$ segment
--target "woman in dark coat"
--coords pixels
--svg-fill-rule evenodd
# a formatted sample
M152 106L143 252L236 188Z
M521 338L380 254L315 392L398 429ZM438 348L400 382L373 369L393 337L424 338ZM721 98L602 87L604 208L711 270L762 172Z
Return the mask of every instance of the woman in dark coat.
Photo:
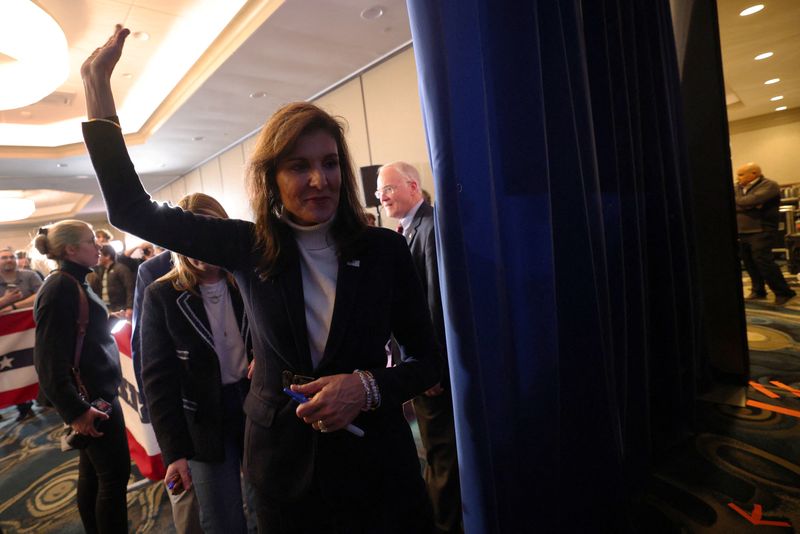
M202 529L207 533L247 533L247 525L243 510L241 467L245 418L242 407L249 385L247 377L249 328L240 296L231 276L218 267L173 253L173 269L146 289L142 313L142 377L150 414L164 463L167 467L165 481L175 492L179 488L197 493ZM227 218L227 213L215 199L201 192L183 198L178 206L188 211L212 217Z
M129 31L118 26L115 34L82 65L89 121L84 124L84 137L103 192L111 223L160 246L223 268L235 275L252 327L254 370L246 402L245 471L255 490L259 529L265 532L293 532L426 533L432 529L431 511L410 429L403 416L402 404L438 382L437 348L422 289L403 236L385 229L366 227L341 124L311 103L286 104L266 123L251 159L248 181L255 222L207 218L154 203L143 188L127 155L109 82ZM384 346L393 334L402 349L399 364L386 368ZM281 391L288 386L312 399L300 406ZM362 438L346 429L351 423L365 432Z
M127 531L127 484L130 473L130 458L123 417L117 395L121 379L118 348L108 329L108 313L105 305L86 283L86 278L100 257L91 226L81 221L67 220L41 229L33 243L40 253L59 263L59 269L50 274L38 292L34 307L35 333L34 361L41 388L65 422L89 442L80 452L78 486L77 491L78 507L83 526L88 533L118 533ZM74 364L81 300L79 292L84 292L88 306L88 322L82 344L79 364L80 378L87 391L86 399L80 394L71 371ZM109 413L104 413L89 403L101 399L112 405Z

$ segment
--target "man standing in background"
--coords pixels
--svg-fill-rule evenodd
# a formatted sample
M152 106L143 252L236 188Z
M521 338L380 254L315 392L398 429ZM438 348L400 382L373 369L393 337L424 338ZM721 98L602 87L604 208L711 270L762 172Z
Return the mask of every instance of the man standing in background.
M746 300L766 299L766 295L765 282L775 294L775 305L783 305L797 294L790 289L772 255L779 222L780 189L777 183L764 177L758 164L750 162L737 169L737 183L735 187L735 198L740 250L740 255L751 280L751 291Z
M453 413L443 316L439 283L433 211L432 206L424 200L418 170L411 165L401 161L382 166L378 173L376 196L390 217L400 219L398 229L405 237L409 245L417 273L422 281L435 333L440 345L442 381L412 401L414 406L426 455L425 481L432 501L437 533L463 533L460 489Z

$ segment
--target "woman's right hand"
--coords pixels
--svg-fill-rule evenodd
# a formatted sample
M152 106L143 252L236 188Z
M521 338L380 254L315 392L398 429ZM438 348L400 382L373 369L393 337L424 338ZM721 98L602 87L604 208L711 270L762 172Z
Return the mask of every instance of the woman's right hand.
M103 433L98 431L94 424L95 420L107 420L109 416L93 407L91 407L80 416L71 422L70 425L77 433L93 437L102 437Z
M178 494L190 489L192 485L192 480L187 458L179 458L167 466L164 482L171 494ZM179 491L175 491L176 487L174 483L172 488L169 487L170 480L174 478L176 475L180 478L180 482L183 488Z

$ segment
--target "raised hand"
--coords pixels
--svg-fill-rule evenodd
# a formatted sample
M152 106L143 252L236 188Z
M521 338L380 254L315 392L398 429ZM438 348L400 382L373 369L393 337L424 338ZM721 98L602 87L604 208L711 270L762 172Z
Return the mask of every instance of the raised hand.
M97 77L109 79L121 55L125 40L130 33L130 30L117 23L113 35L107 40L105 44L95 50L84 62L81 67L81 75L84 80L88 77L96 78Z
M84 62L81 67L81 75L83 80L86 98L87 117L91 119L104 118L116 115L116 109L110 83L110 77L121 55L125 40L131 31L117 23L114 33L103 46L96 49Z

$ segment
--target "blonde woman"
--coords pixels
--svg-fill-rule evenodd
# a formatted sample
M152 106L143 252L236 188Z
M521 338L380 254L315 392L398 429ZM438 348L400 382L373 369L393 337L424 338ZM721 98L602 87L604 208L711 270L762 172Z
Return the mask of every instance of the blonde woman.
M194 491L199 505L201 527L205 533L247 533L247 525L243 509L241 470L245 418L242 405L249 388L247 377L249 330L241 298L231 276L218 267L178 254L173 254L173 269L146 289L142 311L142 378L151 418L167 469L165 481L171 491ZM201 192L183 198L178 206L189 212L212 217L228 219L227 213L215 199Z
M123 417L117 397L121 377L118 348L108 329L108 316L105 305L86 283L86 277L99 260L99 251L91 226L78 220L66 220L41 229L33 242L39 252L58 263L59 268L48 276L38 293L34 306L34 315L36 323L34 361L40 385L64 421L78 433L89 438L80 453L77 495L80 517L87 533L113 533L126 532L128 527L126 498L127 484L130 473L130 459ZM88 302L88 322L82 342L78 343L78 324L81 302L81 291ZM84 397L80 394L71 370L74 363L76 347L80 347L79 376L88 393ZM90 402L105 400L112 407L109 413L96 409Z

